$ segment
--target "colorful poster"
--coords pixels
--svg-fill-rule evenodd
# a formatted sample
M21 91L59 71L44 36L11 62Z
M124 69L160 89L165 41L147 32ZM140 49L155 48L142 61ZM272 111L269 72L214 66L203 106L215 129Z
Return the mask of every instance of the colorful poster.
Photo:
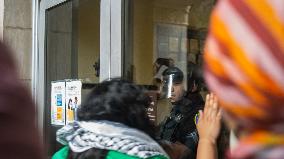
M74 122L74 120L77 120L77 110L81 103L81 94L82 82L78 80L74 81L70 80L67 80L66 83L66 124Z
M51 124L54 125L64 125L65 123L65 83L64 81L60 81L56 82L56 81L51 83Z

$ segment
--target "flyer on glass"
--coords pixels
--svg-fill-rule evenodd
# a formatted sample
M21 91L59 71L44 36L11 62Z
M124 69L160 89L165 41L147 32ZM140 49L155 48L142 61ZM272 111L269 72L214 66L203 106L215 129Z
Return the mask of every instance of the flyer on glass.
M65 83L64 81L61 81L57 82L52 82L51 85L51 124L54 125L65 125Z
M81 104L81 94L82 82L78 80L74 81L66 81L66 124L74 122L74 120L77 120L77 110L78 108Z

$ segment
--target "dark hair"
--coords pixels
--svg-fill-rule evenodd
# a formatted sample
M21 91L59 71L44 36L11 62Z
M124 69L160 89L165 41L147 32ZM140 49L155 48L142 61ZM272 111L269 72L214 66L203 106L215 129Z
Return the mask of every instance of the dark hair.
M160 65L161 67L161 65L165 65L165 66L169 67L170 63L170 59L164 58L156 58L158 59L154 62Z
M146 112L146 108L150 105L150 99L140 87L130 82L124 80L118 79L114 79L105 81L97 85L91 92L87 98L82 104L78 111L78 120L82 121L105 120L122 123L130 127L138 129L144 132L150 136L154 138L154 125L150 121L148 117ZM96 158L102 158L107 155L107 151L93 148L81 153L69 153L69 159L82 159L95 157Z
M138 129L148 134L153 137L155 135L150 128L152 125L146 113L146 109L150 104L150 99L141 88L134 84L130 82L119 79L113 79L111 80L102 82L95 87L84 102L82 104L78 111L78 120L81 121L102 120L106 120L111 121L122 123L130 127Z
M202 84L203 82L204 84L204 80L202 74L203 76L202 71L202 69L198 67L192 67L191 70L187 69L190 71L192 71L188 73L187 80L187 86L188 90L187 88L188 91L192 90L194 84L198 85L198 86L197 90L199 91Z

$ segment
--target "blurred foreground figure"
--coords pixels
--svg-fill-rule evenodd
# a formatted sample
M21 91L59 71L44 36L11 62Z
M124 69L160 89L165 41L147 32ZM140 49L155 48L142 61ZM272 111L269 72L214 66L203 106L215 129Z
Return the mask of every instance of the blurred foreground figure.
M239 159L284 159L284 1L280 0L220 0L212 15L211 20L210 33L207 40L205 52L205 74L207 83L211 89L219 99L220 105L224 110L224 114L227 120L231 121L235 124L237 131L241 133L240 142L239 146L233 151L230 158Z
M146 113L146 109L150 103L150 98L137 86L131 83L117 79L111 79L113 80L103 82L97 85L86 100L81 106L78 111L78 121L59 129L57 133L57 141L67 146L56 153L52 159L136 159L143 158L160 159L167 159L168 157L164 150L150 137L154 137L154 128L149 119Z
M0 70L1 74L0 79L0 154L0 158L7 159L43 159L42 146L40 145L40 141L38 131L36 128L35 112L35 108L29 93L20 82L16 72L16 68L12 59L11 55L12 55L6 47L0 42Z

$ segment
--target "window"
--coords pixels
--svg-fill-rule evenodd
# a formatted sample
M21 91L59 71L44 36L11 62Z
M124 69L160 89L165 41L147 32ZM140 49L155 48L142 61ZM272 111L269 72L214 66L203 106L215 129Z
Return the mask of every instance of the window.
M160 87L159 80L154 79L161 75L161 69L161 65L154 63L159 58L168 62L167 67L172 64L182 70L185 77L184 80L184 89L189 91L198 90L200 94L204 97L207 90L202 77L202 60L203 46L207 31L210 13L215 1L211 0L198 1L178 0L131 0L126 3L125 8L126 12L125 21L125 43L123 63L123 77L137 84L147 86L147 88L155 88ZM162 99L158 101L156 125L168 114L171 108L169 102Z
M51 155L62 146L56 142L55 132L60 127L51 126L50 121L50 101L51 81L55 81L67 79L81 79L83 84L82 95L82 101L89 91L88 86L99 82L99 71L100 49L100 0L70 0L68 1L63 1L59 4L55 4L49 1L42 1L41 5L46 4L47 8L44 12L45 16L45 48L44 52L45 58L45 88L44 111L44 132L45 140L48 145L48 154ZM55 6L48 7L50 4Z

